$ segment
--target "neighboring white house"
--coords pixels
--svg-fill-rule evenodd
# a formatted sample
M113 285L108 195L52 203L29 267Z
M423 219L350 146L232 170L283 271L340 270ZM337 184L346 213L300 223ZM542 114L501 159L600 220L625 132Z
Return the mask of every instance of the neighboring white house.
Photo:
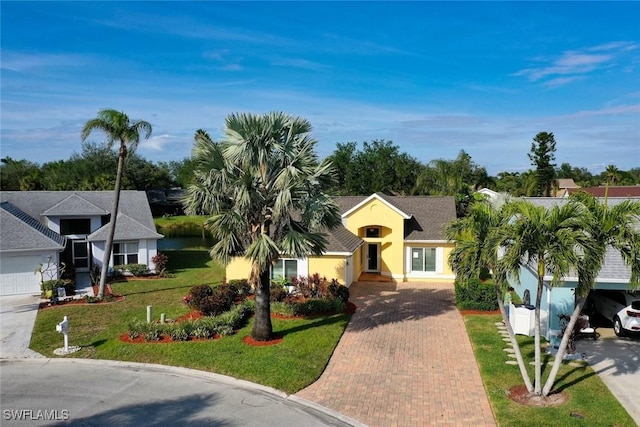
M52 266L44 280L57 277L56 266L61 262L75 266L77 272L87 272L96 265L101 267L113 201L113 191L7 191L0 194L0 295L27 294L39 294L41 276L34 273L40 264ZM151 259L157 254L157 240L164 236L157 234L145 192L139 191L122 191L121 195L114 239L114 247L109 266L136 263L148 265L150 269L155 268Z

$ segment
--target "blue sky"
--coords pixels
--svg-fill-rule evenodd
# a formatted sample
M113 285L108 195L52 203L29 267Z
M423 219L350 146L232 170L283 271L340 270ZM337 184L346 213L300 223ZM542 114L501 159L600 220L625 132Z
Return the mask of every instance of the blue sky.
M498 2L344 2L15 2L1 1L1 155L41 163L65 158L81 150L80 128L102 108L113 108L153 124L153 138L140 144L137 153L152 161L180 160L190 155L195 130L202 128L219 138L226 116L233 112L263 113L277 109L309 119L321 158L332 153L338 142L388 139L423 163L438 158L453 159L462 148L493 175L501 171L522 171L532 168L527 156L534 136L541 131L554 132L557 143L556 160L598 172L611 163L624 170L640 166L640 2ZM90 140L102 142L98 133Z

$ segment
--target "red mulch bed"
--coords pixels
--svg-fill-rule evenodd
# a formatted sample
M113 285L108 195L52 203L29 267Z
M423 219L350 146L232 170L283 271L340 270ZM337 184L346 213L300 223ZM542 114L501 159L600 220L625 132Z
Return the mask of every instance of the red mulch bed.
M525 385L518 385L510 388L508 394L509 398L515 402L523 405L541 407L559 406L567 401L568 397L565 392L549 394L549 396L534 396L530 395Z
M78 299L68 299L63 301L59 301L54 304L50 302L41 302L39 305L39 309L56 308L54 307L67 306L72 305L97 306L114 303L122 301L126 299L126 297L122 295L114 295L115 300L109 301L103 299L98 301L89 303L84 298Z
M132 340L127 333L126 333L119 336L120 341L127 343L160 343L183 342L185 341L174 341L168 336L163 336L159 341L146 341L142 335ZM250 336L243 337L243 342L252 346L265 346L276 345L283 341L283 337L276 334L273 339L266 341L261 341L255 340ZM192 310L192 311L174 320L178 323L184 321L195 320L204 317L202 313L196 310ZM285 316L272 313L271 318L286 320L297 319L313 316ZM354 314L357 308L352 302L347 302L344 313L350 315ZM209 341L206 339L197 339L191 338L186 341ZM217 339L221 337L216 335L213 339Z
M459 311L463 316L472 314L475 315L493 315L500 314L499 310L492 311L472 310L459 310Z
M283 341L283 337L275 333L271 340L265 341L260 341L253 339L250 335L246 336L243 338L243 342L248 345L259 347L275 345L279 344Z
M141 335L132 340L126 332L119 337L120 341L127 343L132 343L137 344L141 343L152 344L160 343L158 344L177 342L196 342L209 341L213 339L219 339L220 337L219 335L215 335L214 337L209 339L203 338L190 338L185 341L178 340L174 341L170 336L163 335L161 339L156 341L146 341L143 335Z

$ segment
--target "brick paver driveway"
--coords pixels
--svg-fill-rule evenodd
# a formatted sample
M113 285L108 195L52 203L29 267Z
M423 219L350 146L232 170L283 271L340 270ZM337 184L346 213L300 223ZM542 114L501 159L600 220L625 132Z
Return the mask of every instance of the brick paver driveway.
M298 396L333 409L373 427L454 425L459 426L496 426L462 318L454 304L453 285L448 283L383 283L361 282L350 287L351 299L358 308L339 343L325 371L318 381L296 394Z

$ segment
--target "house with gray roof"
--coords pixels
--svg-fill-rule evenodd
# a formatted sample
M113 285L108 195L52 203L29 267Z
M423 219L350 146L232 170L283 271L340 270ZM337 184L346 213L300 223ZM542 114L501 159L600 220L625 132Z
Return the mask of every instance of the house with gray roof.
M574 272L563 278L563 282L556 286L551 286L552 274L545 274L543 291L541 299L541 334L551 341L556 338L561 329L559 315L564 314L570 315L574 309L576 301L575 292L578 281L577 273ZM606 251L605 261L595 281L594 289L613 290L628 290L631 277L631 271L617 251L610 247ZM538 275L536 264L522 267L518 283L511 279L511 284L520 297L528 293L532 302L536 300ZM549 209L557 205L561 205L569 202L568 198L546 197L525 197L524 199L537 206L541 206ZM607 204L612 207L629 199L629 197L607 197ZM504 200L488 192L481 192L494 202L502 203ZM534 316L526 310L519 310L517 314ZM530 319L517 319L512 318L512 322L523 322L528 323Z
M113 191L4 191L0 195L0 295L25 294L40 294L40 282L42 278L33 272L42 264L50 267L44 280L57 278L57 266L61 263L74 266L78 273L87 272L94 266L102 265L113 201ZM157 234L145 192L139 191L121 191L113 251L109 266L137 263L149 265L150 270L154 268L152 259L157 253L157 241L164 236Z
M445 225L456 218L455 201L453 197L412 196L404 197L376 193L369 196L344 196L335 198L342 216L342 225L326 233L327 246L323 255L299 259L292 258L284 254L272 269L271 276L275 279L288 280L293 276L308 276L316 273L329 279L334 278L348 286L359 280L412 281L451 281L455 277L447 262L448 256L454 245L444 237ZM249 278L250 266L246 259L237 256L226 268L227 279Z

